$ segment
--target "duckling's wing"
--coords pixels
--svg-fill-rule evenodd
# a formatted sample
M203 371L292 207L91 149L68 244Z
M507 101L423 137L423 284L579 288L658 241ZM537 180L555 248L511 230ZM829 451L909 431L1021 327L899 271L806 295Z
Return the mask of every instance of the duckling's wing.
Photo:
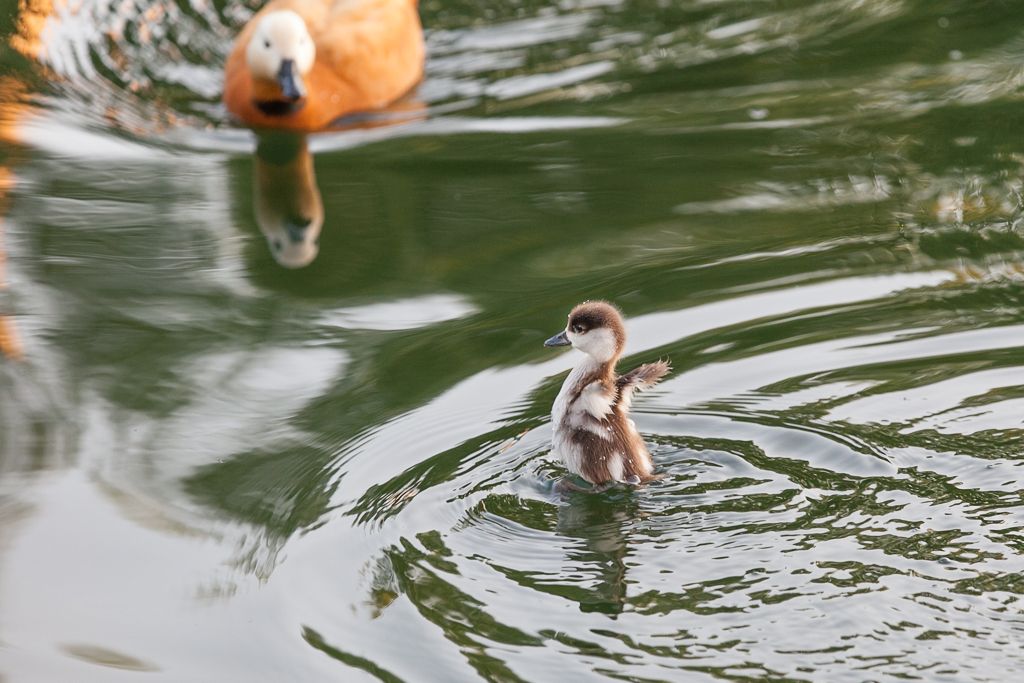
M653 363L642 365L619 377L616 381L619 397L618 403L628 409L634 391L647 389L655 385L672 369L669 361L660 360Z

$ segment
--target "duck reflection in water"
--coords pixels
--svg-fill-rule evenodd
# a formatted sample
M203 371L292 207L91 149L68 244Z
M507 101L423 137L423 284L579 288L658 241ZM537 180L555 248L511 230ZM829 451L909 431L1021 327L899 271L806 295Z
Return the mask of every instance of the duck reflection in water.
M436 531L426 532L391 546L365 568L369 591L363 604L373 618L379 617L401 596L410 601L421 615L432 622L454 642L467 642L482 637L500 642L516 632L521 639L531 639L533 635L517 631L515 624L500 622L500 610L492 613L490 601L473 591L474 582L464 583L453 559L471 550L473 559L488 563L521 589L576 604L580 612L603 614L614 618L626 611L629 600L629 558L635 542L630 538L639 518L643 516L637 491L623 487L597 494L573 492L571 504L559 506L554 528L541 523L545 538L561 547L563 553L557 573L539 569L531 563L531 554L518 547L505 554L497 547L492 547L487 560L478 545L462 546ZM526 521L514 515L507 520L514 525ZM491 501L500 508L502 503L500 494ZM477 517L473 524L485 525L490 522ZM524 515L531 516L530 512L516 504ZM531 525L540 520L533 516Z
M254 162L254 211L258 227L266 239L272 255L279 264L287 268L300 268L308 265L317 257L324 218L323 202L316 181L313 162L306 135L287 132L264 132L259 135Z
M319 234L323 221L323 205L316 184L306 138L295 133L337 130L340 118L363 112L376 111L410 94L423 77L425 49L417 2L406 0L308 0L303 2L273 0L253 16L239 34L225 64L223 100L228 111L241 122L258 130L283 131L277 134L261 133L256 156L255 206L257 223L267 239L274 257L283 267L298 268L308 265L317 255Z
M560 535L579 539L584 542L568 550L567 566L574 568L572 573L589 576L590 580L573 595L582 612L596 612L613 615L621 614L626 605L626 559L629 555L628 530L637 517L637 507L633 492L621 489L596 496L588 493L574 493L572 504L558 507L558 531Z
M325 209L317 181L308 134L282 130L256 130L257 144L254 156L253 207L257 225L266 239L272 255L279 264L290 269L302 268L312 263L319 253L320 237L325 219ZM428 113L426 105L413 95L382 109L345 117L318 135L341 136L374 129L395 128L414 122L426 120Z

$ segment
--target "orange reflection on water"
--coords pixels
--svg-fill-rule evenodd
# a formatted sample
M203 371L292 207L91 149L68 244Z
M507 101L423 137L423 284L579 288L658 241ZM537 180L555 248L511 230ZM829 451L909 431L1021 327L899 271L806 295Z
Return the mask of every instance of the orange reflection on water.
M26 56L37 60L43 55L43 42L42 38L47 25L55 10L53 0L19 0L19 15L17 25L17 32L10 38L10 45L16 50Z
M49 21L55 10L53 0L20 0L17 31L9 40L11 47L30 59L38 60L43 52L43 35ZM24 102L26 87L22 81L12 76L0 77L0 141L14 145L21 141L19 122L27 112L27 106ZM4 237L4 221L9 205L9 197L15 178L10 157L0 166L0 290L7 287L5 270L6 248ZM25 352L13 317L0 309L0 355L14 359L21 359Z
M0 140L14 143L17 139L17 104L13 104L23 88L21 84L13 78L0 78L0 102L5 103L0 106ZM6 251L4 236L4 218L8 208L10 191L14 184L14 174L8 164L0 164L0 290L6 289L6 275L5 271ZM0 355L18 360L23 357L23 349L13 318L0 307Z

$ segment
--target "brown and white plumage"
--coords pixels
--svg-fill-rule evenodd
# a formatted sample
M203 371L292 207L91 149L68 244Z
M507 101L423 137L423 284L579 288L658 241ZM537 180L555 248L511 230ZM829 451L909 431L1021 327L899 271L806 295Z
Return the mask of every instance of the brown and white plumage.
M671 369L668 362L660 361L640 366L621 376L616 374L615 367L625 345L625 330L620 311L606 301L583 302L571 311L565 330L545 342L546 346L571 345L585 354L566 379L552 409L554 450L561 456L568 469L592 484L618 482L637 484L654 478L651 457L629 414L634 392L654 386Z

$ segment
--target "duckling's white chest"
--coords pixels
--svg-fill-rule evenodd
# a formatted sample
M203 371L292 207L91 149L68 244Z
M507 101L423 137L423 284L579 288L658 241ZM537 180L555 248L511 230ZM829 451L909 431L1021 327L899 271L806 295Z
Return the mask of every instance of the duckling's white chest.
M567 468L575 474L583 476L583 463L587 455L579 440L573 438L574 434L584 430L592 433L603 439L610 439L609 426L604 420L612 408L612 398L601 383L593 379L601 366L597 363L586 359L571 371L554 402L552 410L552 421L553 429L552 446ZM614 470L621 470L621 465L610 468Z
M580 423L584 411L589 412L600 420L610 407L606 400L603 405L593 405L595 391L589 386L582 386L587 379L593 376L599 367L597 363L587 359L574 367L564 382L552 408L552 421L556 430L561 426L574 426Z

